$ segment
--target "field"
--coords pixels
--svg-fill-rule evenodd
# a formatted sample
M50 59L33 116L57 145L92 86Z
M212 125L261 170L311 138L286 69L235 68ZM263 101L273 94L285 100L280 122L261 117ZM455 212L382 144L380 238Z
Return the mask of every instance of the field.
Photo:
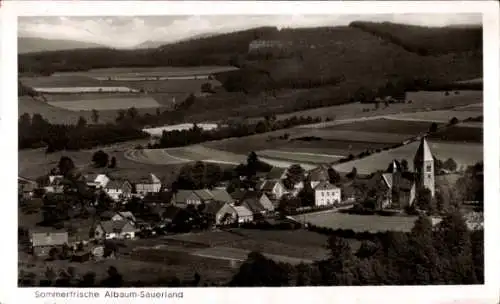
M293 161L300 163L318 164L325 163L331 163L345 156L340 155L322 154L317 153L297 152L286 151L274 150L263 150L261 151L257 151L257 156L262 157L269 158L278 160Z
M483 115L482 111L462 111L444 110L441 111L418 112L395 115L391 116L389 119L396 120L413 121L417 121L442 123L446 123L450 121L454 116L459 120L463 120L472 117L477 117Z
M406 134L413 135L428 131L430 127L431 123L423 121L407 121L391 120L387 118L381 118L379 119L368 120L342 124L331 127L323 128L326 130L334 130L357 131L362 131L399 134Z
M303 135L299 138L295 137L294 139L299 139L305 137L315 137L323 139L329 141L343 141L347 144L352 141L353 142L376 143L380 143L393 144L402 142L412 136L406 134L402 134L386 132L357 131L341 130L313 129L310 130L310 131Z
M356 232L373 232L396 231L410 231L412 228L417 217L395 216L358 215L347 214L335 212L330 212L326 213L319 213L302 215L294 217L298 220L303 220L316 226L325 227L336 229L352 230Z
M369 174L378 170L385 170L390 162L397 158L398 160L405 159L408 161L410 170L413 170L413 159L418 147L419 141L394 149L373 154L367 157L340 164L334 165L335 170L342 172L350 172L354 166L357 168L358 173L365 174ZM434 156L441 160L445 160L451 157L457 162L458 166L463 168L465 166L472 165L479 161L483 161L483 148L482 144L466 143L455 143L435 141L429 140L429 146Z
M153 98L142 95L141 96L124 98L125 97L117 98L107 98L87 99L79 100L63 101L59 101L47 102L52 106L63 108L73 111L90 111L93 109L100 111L101 110L110 110L127 109L132 107L139 108L158 108L162 106Z
M228 71L237 70L237 68L230 66L199 66L195 67L137 67L115 68L92 69L85 72L69 72L55 73L56 76L62 75L66 76L73 75L100 76L128 75L141 76L163 76L186 75L193 75L210 74Z
M86 76L80 75L76 76L57 76L23 77L19 80L25 85L29 87L38 88L54 88L58 87L61 88L82 87L101 87L108 86L112 87L116 85L112 84L108 84L104 81L100 81Z
M445 129L433 134L428 138L442 141L464 143L483 143L483 131L482 126L473 125L472 128L470 124L465 123Z
M194 124L190 123L183 123L185 124L169 125L164 126L160 127L150 128L143 129L143 131L152 135L157 136L161 136L163 131L169 132L177 130L177 131L188 130L193 128ZM206 131L212 130L217 128L219 126L216 124L205 124L201 123L203 124L197 124L198 127Z

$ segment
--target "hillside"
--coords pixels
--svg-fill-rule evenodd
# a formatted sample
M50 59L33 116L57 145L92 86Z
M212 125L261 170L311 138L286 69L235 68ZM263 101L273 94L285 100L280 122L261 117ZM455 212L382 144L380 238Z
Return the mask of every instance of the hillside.
M82 49L95 48L104 46L95 43L91 43L78 41L66 40L60 40L46 39L30 37L18 37L18 54L32 53L61 50Z
M417 53L422 56L475 51L481 51L482 47L482 27L478 26L461 26L439 27L427 27L397 24L388 22L379 23L369 22L354 22L349 25L367 32L387 41L398 45L408 51Z

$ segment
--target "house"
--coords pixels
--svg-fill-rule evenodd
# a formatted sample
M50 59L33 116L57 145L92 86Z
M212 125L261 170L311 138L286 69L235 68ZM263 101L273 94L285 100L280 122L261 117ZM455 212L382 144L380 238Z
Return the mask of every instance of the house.
M49 181L48 185L44 187L45 192L48 193L63 193L64 191L64 177L60 175L56 175L58 176L49 176Z
M103 174L88 174L90 175L86 175L85 178L86 182L89 187L101 188L105 188L110 181L110 179L107 175Z
M225 188L223 189L215 189L211 190L212 195L212 199L215 201L219 201L224 202L230 204L230 205L234 203L234 201L230 194L229 194Z
M329 182L329 176L328 171L329 167L325 165L321 165L309 171L306 178L310 185L313 189L319 184L322 182Z
M202 204L204 201L192 190L178 190L177 192L173 193L171 201L172 205L174 205L180 207L185 207L188 205L192 205L196 206Z
M315 206L326 206L341 203L341 189L333 185L328 182L323 181L317 185L314 189L314 194Z
M38 185L36 181L33 181L19 176L18 179L18 192L20 196L24 199L29 199L33 197L35 189L37 189Z
M147 194L148 193L156 193L160 192L162 185L161 181L160 180L157 176L152 173L147 177L145 177L140 179L135 182L135 189L136 193L143 196Z
M286 190L283 184L280 180L265 180L257 185L257 190L260 191L264 192L268 197L269 198L273 200L280 200L284 194L285 194Z
M93 230L94 234L94 238L99 239L130 239L135 238L135 235L138 231L129 220L119 220L115 221L109 220L111 221L104 221L97 224Z
M114 180L110 180L104 188L104 190L108 196L112 198L113 200L118 201L122 199L130 198L131 195L133 190L132 184L128 181L127 180L123 181Z
M134 215L129 211L125 211L121 212L117 212L111 217L111 221L120 221L127 220L133 223L137 221Z
M153 206L157 206L164 207L171 204L172 196L173 198L173 193L169 191L164 191L162 192L154 193L150 193L146 194L142 200L142 203L147 207Z
M252 222L253 220L253 214L249 209L244 206L235 206L233 207L237 214L237 222L241 224L242 223Z
M216 201L209 201L205 206L202 212L209 216L213 221L216 226L224 225L228 225L236 222L238 217L235 209L226 202Z
M244 206L252 212L254 216L259 215L265 215L274 212L275 209L273 204L266 194L261 192L253 191L247 191L243 197L239 201L238 205Z
M60 249L63 245L68 243L68 232L33 232L30 238L31 246L33 254L37 256L47 256L52 248L56 248Z

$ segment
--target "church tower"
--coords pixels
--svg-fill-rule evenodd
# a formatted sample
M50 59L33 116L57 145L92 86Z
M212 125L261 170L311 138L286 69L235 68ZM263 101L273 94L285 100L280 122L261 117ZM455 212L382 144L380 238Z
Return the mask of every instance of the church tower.
M414 171L416 172L417 178L416 182L417 188L424 187L430 190L433 198L435 194L435 180L434 163L434 159L428 144L424 136L423 137L417 150L416 154L414 158Z

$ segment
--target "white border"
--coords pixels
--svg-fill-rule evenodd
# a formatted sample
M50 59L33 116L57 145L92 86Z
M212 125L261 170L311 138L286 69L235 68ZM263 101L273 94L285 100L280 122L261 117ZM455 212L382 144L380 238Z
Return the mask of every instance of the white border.
M220 289L209 288L185 289L183 301L205 303L232 303L244 301L249 303L272 302L290 303L296 301L315 303L359 302L364 303L392 302L399 303L492 303L498 303L500 286L498 261L500 256L498 235L500 210L498 201L499 179L499 138L498 134L499 112L499 57L498 4L494 1L461 1L389 2L385 1L337 2L332 1L318 2L256 2L240 1L215 3L204 1L195 2L123 1L2 1L0 9L0 49L1 53L0 64L0 133L2 137L1 161L2 209L0 223L3 227L1 268L0 303L47 303L45 299L34 299L32 289L17 289L17 276L16 203L17 199L15 177L17 170L17 135L14 131L17 125L17 62L17 31L16 16L45 16L172 15L201 15L224 14L228 15L341 14L424 13L483 13L484 44L485 128L485 145L484 149L486 202L485 207L485 253L486 285L477 286L379 287L258 288ZM50 303L84 303L86 299L55 300ZM111 301L101 296L101 300L90 300L94 303L103 303ZM172 299L142 300L153 302L177 301Z

